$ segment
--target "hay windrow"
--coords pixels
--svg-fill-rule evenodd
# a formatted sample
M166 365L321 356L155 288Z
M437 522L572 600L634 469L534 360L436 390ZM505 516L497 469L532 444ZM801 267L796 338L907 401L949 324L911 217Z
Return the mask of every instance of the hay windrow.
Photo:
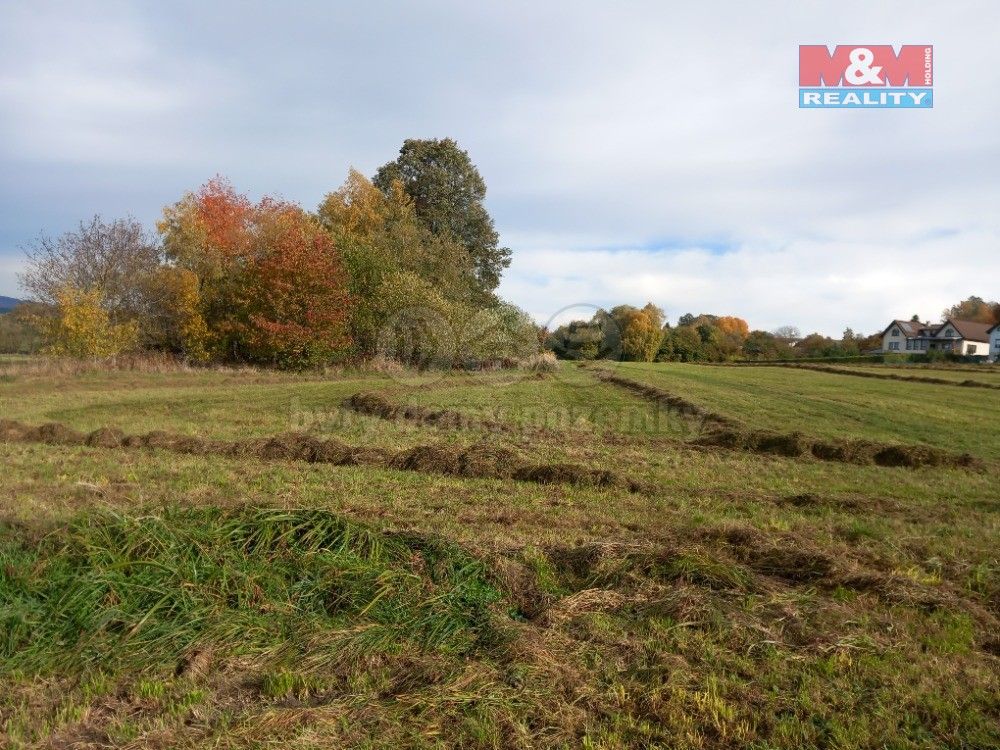
M695 403L676 395L650 385L625 378L604 370L597 369L593 371L597 378L604 382L621 387L683 416L701 421L705 426L723 428L736 426L736 421L724 415L706 409Z
M720 366L755 367L778 367L873 379L888 380L948 386L1000 390L1000 385L971 379L961 381L922 375L902 375L895 373L890 373L838 368L834 366L808 363L744 362Z
M443 445L423 445L397 451L367 446L352 446L335 439L322 439L302 432L229 442L158 431L137 435L127 435L117 428L102 427L86 435L56 423L33 427L11 420L0 420L0 441L93 447L107 449L152 449L199 456L214 456L265 461L286 461L351 466L361 465L480 479L513 479L541 484L562 484L639 492L647 489L640 483L606 470L565 463L539 464L528 461L512 449L487 440L469 446Z
M784 432L751 428L732 418L709 411L698 405L656 387L628 379L603 370L596 370L595 374L601 380L627 389L683 415L700 420L706 431L691 441L691 446L712 447L793 458L811 457L822 460L863 465L870 464L887 467L918 468L926 466L976 468L982 463L970 454L959 454L929 446L884 443L864 440L826 440L806 435L798 431Z
M395 403L381 394L372 392L363 392L352 395L343 401L343 407L364 415L376 417L387 420L404 420L420 424L455 429L481 429L493 432L515 432L516 426L495 420L476 418L454 410L444 409L437 409L416 405Z

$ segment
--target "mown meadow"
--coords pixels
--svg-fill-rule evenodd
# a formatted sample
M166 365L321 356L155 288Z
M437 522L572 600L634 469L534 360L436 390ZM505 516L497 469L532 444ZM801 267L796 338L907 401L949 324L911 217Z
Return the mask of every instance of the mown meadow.
M563 364L554 372L382 373L364 369L294 374L248 369L73 369L23 357L5 362L0 387L0 446L5 474L0 501L0 721L9 747L708 748L988 748L1000 745L1000 391L774 367L714 367L675 363ZM865 453L837 460L706 439L720 426L798 433L808 440L872 441L964 460L882 466ZM918 373L953 378L954 369Z

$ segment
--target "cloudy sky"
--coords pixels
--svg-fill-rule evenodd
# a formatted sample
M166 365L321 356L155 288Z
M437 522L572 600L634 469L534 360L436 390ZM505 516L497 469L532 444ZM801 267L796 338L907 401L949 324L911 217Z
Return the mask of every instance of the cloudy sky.
M405 137L454 137L469 151L489 185L488 206L514 259L499 291L543 321L565 306L656 302L674 320L685 311L740 315L760 329L789 324L838 336L845 326L871 332L892 317L935 317L945 305L969 295L1000 298L1000 66L996 64L1000 2L666 2L331 2L0 2L0 294L16 295L20 248L42 232L58 235L88 215L133 215L152 227L162 206L219 172L252 196L275 193L312 209L354 166L369 174L393 157ZM798 110L797 103L798 44L934 44L936 107L932 110Z

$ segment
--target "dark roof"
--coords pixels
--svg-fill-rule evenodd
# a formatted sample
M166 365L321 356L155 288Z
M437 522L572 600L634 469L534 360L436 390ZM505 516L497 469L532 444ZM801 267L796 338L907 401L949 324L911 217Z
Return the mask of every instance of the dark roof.
M918 335L920 329L926 327L925 324L918 321L909 321L895 320L891 323L883 330L882 335L884 335L891 327L899 327L902 333L907 337L913 337Z
M983 342L988 342L991 328L990 324L978 322L951 319L947 319L945 323L951 325L958 333L962 339Z

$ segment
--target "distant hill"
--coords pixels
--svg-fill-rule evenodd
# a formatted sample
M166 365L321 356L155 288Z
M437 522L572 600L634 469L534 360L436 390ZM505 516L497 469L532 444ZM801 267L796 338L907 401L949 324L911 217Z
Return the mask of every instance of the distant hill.
M4 296L0 296L0 314L9 312L22 302L22 300Z

